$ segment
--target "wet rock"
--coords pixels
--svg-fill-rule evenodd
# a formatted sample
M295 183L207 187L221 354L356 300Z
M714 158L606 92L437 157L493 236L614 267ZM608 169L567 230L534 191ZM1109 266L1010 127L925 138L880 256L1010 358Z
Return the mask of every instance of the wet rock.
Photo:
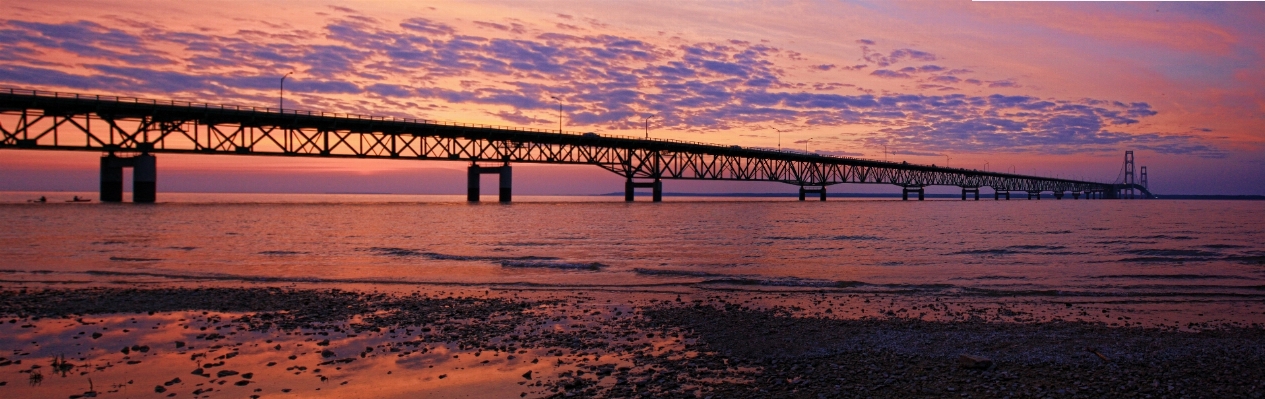
M218 378L222 378L239 374L237 371L229 370L221 370L215 374Z
M327 350L322 350L320 354L324 358L326 358L335 357L336 355L333 351L326 349Z
M528 370L530 371L528 371L522 375L522 377L528 380L531 380L532 378L532 371Z
M182 348L186 346L186 343L182 341L175 341L175 345L177 349Z
M992 360L984 357L965 354L961 354L958 359L958 363L960 367L968 369L976 369L980 370L987 369L993 365Z
M154 391L157 393L162 393L167 391L167 390L164 386L160 385L156 385L158 386L155 386Z

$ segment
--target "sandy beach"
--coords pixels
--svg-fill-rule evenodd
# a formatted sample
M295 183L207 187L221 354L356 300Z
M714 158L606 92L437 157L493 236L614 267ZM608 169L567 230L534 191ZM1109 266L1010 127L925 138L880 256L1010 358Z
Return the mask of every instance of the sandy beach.
M1259 397L1265 377L1265 337L1259 325L1225 323L1170 327L1109 325L1103 321L1073 321L1001 307L960 306L924 298L920 305L905 298L813 292L710 292L706 293L530 290L428 287L228 286L73 287L25 284L0 290L4 353L0 363L0 394L6 397L683 397Z

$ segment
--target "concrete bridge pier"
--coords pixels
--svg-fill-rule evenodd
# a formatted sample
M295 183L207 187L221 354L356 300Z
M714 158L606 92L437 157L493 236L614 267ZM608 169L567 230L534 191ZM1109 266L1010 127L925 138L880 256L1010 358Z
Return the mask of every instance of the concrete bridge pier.
M924 195L925 191L924 187L920 186L902 186L902 200L908 200L910 192L917 192L917 199L920 201L924 200Z
M110 154L101 158L100 167L101 178L100 181L100 201L105 202L122 202L123 199L124 173L123 169L126 163L123 158L118 157L113 154Z
M800 186L799 191L799 201L806 201L806 194L814 193L819 195L820 201L826 201L827 193L826 186L823 185L818 188L808 188L804 186Z
M468 169L468 183L467 198L468 202L480 202L480 178L482 174L499 174L499 202L506 203L511 202L512 196L512 167L507 164L499 167L484 167L477 164L472 164Z
M634 192L636 188L652 188L652 202L662 202L662 182L659 178L655 178L652 182L634 182L632 178L628 176L625 186L625 202L634 202Z
M1073 198L1074 200L1078 200L1080 198L1081 194L1082 193L1078 191L1074 191L1072 192Z
M124 168L133 167L133 203L153 203L156 199L156 157L145 152L133 157L120 157L111 153L101 158L100 169L101 176L100 189L100 201L105 202L123 202Z
M1053 194L1056 200L1060 200L1064 197L1065 193L1062 191L1054 191Z
M1028 199L1030 200L1034 198L1034 197L1038 200L1042 199L1041 198L1041 192L1039 191L1028 191Z
M1010 192L1007 190L995 190L994 193L994 200L999 200L1002 195L1004 195L1006 199L1006 200L1010 200Z
M134 192L133 199L133 203L154 203L156 200L156 159L153 155L142 153L134 158L133 175Z
M974 193L974 200L979 201L979 187L962 187L962 200L967 200L967 193Z

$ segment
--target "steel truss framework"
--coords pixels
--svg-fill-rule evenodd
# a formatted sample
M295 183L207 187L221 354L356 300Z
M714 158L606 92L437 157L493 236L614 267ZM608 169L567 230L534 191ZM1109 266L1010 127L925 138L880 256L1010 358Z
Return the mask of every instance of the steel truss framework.
M677 179L771 181L803 186L826 186L843 183L893 184L904 187L957 186L967 189L990 187L997 191L1104 193L1109 199L1122 189L1122 185L840 157L669 140L660 140L430 121L149 100L13 90L1 90L0 95L0 148L95 151L109 153L166 153L448 160L477 162L583 164L596 165L630 179Z

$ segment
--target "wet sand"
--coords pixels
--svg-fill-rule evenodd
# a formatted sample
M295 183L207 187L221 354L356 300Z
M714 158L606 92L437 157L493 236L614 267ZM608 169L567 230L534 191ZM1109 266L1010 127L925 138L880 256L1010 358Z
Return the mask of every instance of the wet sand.
M579 291L354 285L214 285L180 284L125 288L118 284L75 286L24 283L0 288L0 397L690 397L1260 397L1265 390L1265 326L1235 319L1206 323L1138 322L1149 316L1067 302L1032 305L961 303L939 298L801 291L782 292L718 291Z

